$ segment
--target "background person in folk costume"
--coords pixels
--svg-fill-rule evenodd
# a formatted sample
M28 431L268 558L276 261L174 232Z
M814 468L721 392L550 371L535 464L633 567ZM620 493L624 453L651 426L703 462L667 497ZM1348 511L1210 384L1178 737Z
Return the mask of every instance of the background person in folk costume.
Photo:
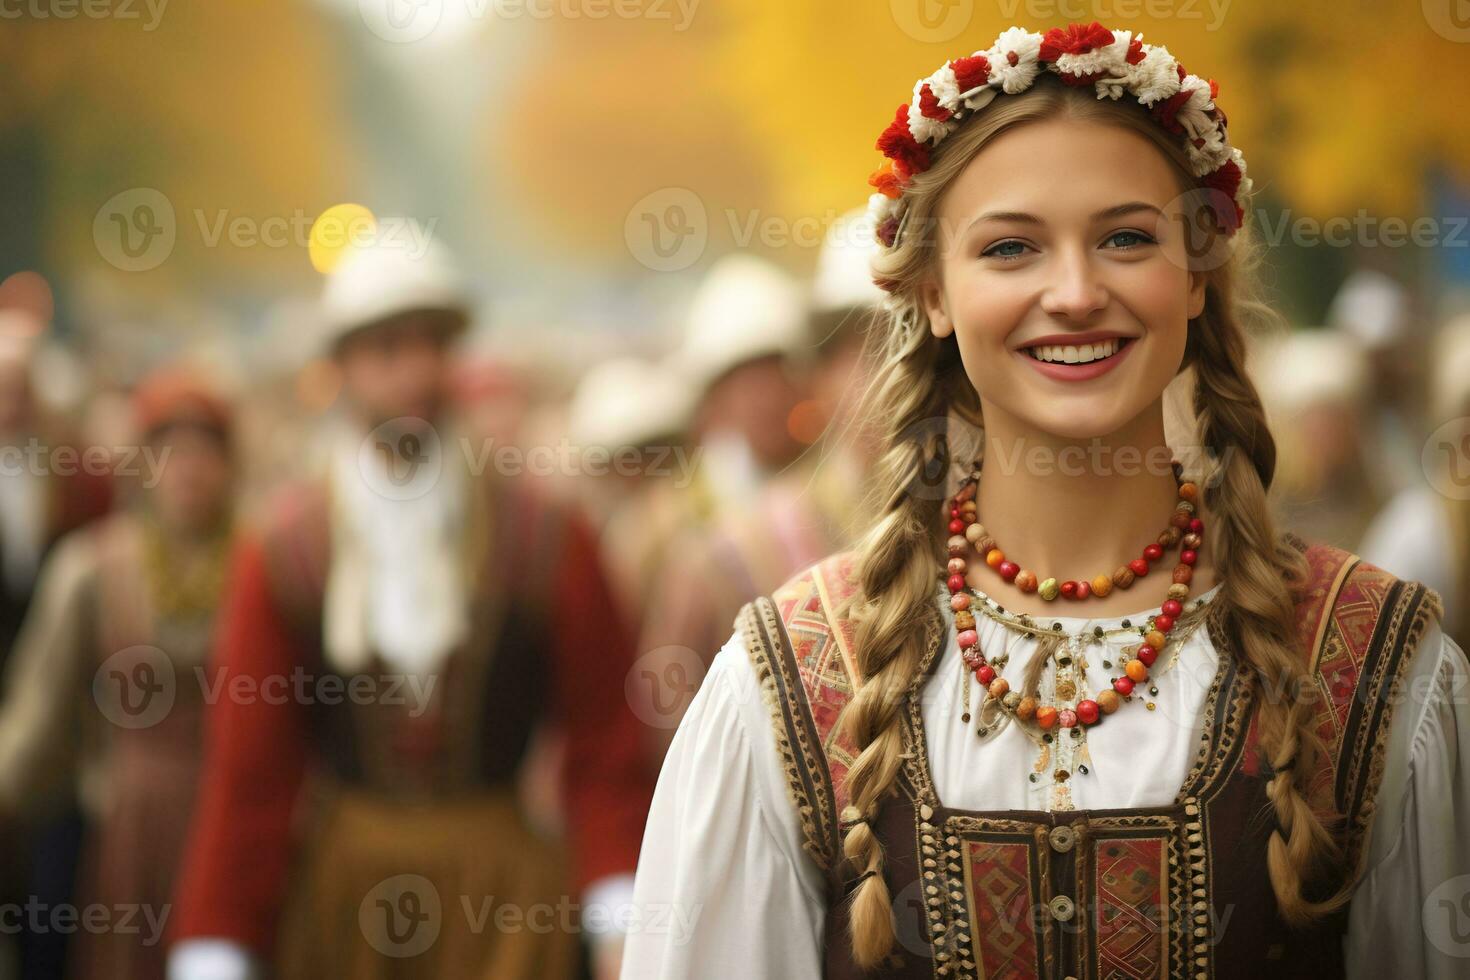
M670 545L688 519L688 482L695 458L687 436L695 394L685 377L665 364L632 356L608 360L591 368L579 382L568 409L568 430L573 445L607 454L606 473L585 480L579 490L586 497L586 510L598 523L604 564L628 623L640 627L645 611L654 603L656 576Z
M172 925L171 977L249 976L273 958L277 977L541 978L570 975L576 968L578 926L558 910L582 903L616 903L629 887L649 790L636 724L621 693L632 649L598 564L595 542L584 525L528 482L470 468L477 447L462 445L446 395L451 343L467 320L467 295L438 245L420 257L382 243L350 253L329 277L322 305L350 414L329 444L325 476L287 491L238 547L220 629L218 670L268 691L288 679L287 697L223 698L210 712L206 771ZM526 824L515 793L515 776L535 726L552 713L568 731L563 777L571 846L536 835ZM599 976L615 974L617 937L605 936ZM523 929L500 926L505 906L522 917ZM292 839L298 802L305 839Z
M1366 531L1360 549L1363 557L1400 576L1419 580L1453 599L1446 610L1443 628L1463 647L1470 643L1470 624L1465 617L1470 606L1470 315L1446 323L1433 343L1428 438L1422 445L1423 457L1412 474L1416 478L1391 498Z
M801 482L805 493L834 545L851 541L866 528L872 503L868 476L880 446L873 426L860 414L860 397L869 384L869 361L862 356L886 296L871 279L870 262L877 249L871 217L865 209L856 209L835 220L825 236L810 290L810 328L815 345L810 402L816 409L822 435L792 479Z
M164 977L162 933L170 911L174 874L191 812L200 759L206 684L196 672L207 663L229 541L232 488L231 408L203 379L180 367L145 378L134 394L136 432L161 466L139 483L132 506L67 537L46 560L39 587L7 669L6 697L0 712L0 812L7 823L46 818L49 808L76 795L86 808L89 829L77 894L79 908L99 904L119 914L136 907L136 930L116 919L103 931L79 929L69 951L70 977L139 980Z
M878 142L891 161L873 177L881 254L873 272L893 296L871 406L887 424L884 509L867 538L746 606L672 743L651 811L635 902L702 909L682 933L631 936L623 969L642 978L698 975L738 956L745 977L1118 976L1459 976L1454 937L1422 917L1437 887L1469 872L1470 783L1458 761L1470 748L1470 713L1456 695L1470 667L1439 626L1440 596L1338 550L1276 533L1266 499L1276 452L1244 364L1249 231L1239 225L1251 190L1208 81L1188 73L1161 47L1093 23L1036 34L1017 28L922 80ZM983 459L958 448L965 422L983 427ZM1165 410L1175 394L1187 396L1183 419Z
M705 275L693 297L682 342L669 361L699 393L694 413L693 434L701 451L695 486L695 520L712 523L728 515L754 510L765 483L795 460L803 448L790 431L790 413L803 396L810 340L806 331L805 300L799 283L769 262L743 253L720 258Z
M812 286L807 291L763 260L744 255L727 256L712 268L696 297L685 342L670 362L706 388L698 424L702 434L700 472L717 503L703 520L692 520L666 550L640 640L641 664L655 676L670 678L653 691L643 713L653 719L660 757L714 652L743 604L844 544L863 502L862 471L869 446L852 421L851 391L860 387L863 325L882 296L865 272L873 238L866 215L846 215L829 229ZM746 432L767 449L752 455L764 463L758 470L729 465L733 445L745 444ZM753 483L740 492L742 473L756 475Z
M1262 397L1268 423L1278 443L1279 462L1272 494L1275 517L1303 538L1348 548L1356 546L1378 507L1372 472L1374 445L1364 406L1371 402L1367 357L1359 342L1348 332L1328 327L1293 330L1258 342L1247 367Z
M693 485L683 492L682 522L670 538L653 578L638 644L640 674L653 678L636 710L653 725L654 759L659 760L703 673L712 646L726 631L739 603L771 587L826 552L826 541L800 506L789 482L777 482L796 462L804 447L791 430L792 414L807 393L812 343L807 321L807 298L796 280L770 262L744 253L721 257L704 276L690 305L683 340L663 364L696 392L692 426L696 457Z
M112 500L111 477L94 466L82 466L82 449L66 421L42 403L38 390L36 355L47 330L51 302L48 288L39 304L0 310L0 450L5 456L0 471L0 669L8 659L31 602L44 558L64 535L109 511ZM7 841L0 855L0 897L24 899L32 894L51 907L69 902L81 833L81 817L75 805L57 805L50 820L25 837ZM68 936L54 930L35 933L24 923L14 936L0 936L0 977L9 959L25 977L40 980L62 977ZM41 455L29 455L32 446L41 449ZM66 452L77 454L66 463Z

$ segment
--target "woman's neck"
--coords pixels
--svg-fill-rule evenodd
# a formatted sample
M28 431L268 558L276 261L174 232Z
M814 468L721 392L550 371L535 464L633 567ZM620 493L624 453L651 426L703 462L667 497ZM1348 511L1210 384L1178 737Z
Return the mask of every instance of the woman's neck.
M979 521L1009 559L1042 579L1081 580L1112 573L1135 558L1165 530L1179 497L1165 437L1161 401L1124 428L1108 435L1085 439L1062 438L1022 424L1012 416L986 405L986 441L983 470L977 493ZM1178 553L1176 548L1154 565L1146 582L1080 603L1042 600L1038 594L1025 594L976 559L970 563L969 581L1015 612L1092 617L1131 612L1163 600ZM1208 583L1191 584L1191 594L1197 596Z

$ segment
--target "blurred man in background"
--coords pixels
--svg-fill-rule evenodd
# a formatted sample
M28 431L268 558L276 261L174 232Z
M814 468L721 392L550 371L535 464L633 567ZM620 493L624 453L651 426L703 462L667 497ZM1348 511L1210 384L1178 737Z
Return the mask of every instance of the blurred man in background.
M327 444L324 475L287 490L236 550L217 648L217 670L262 697L223 697L210 711L205 780L176 904L171 977L253 976L269 960L281 978L536 978L572 976L576 963L577 907L616 905L631 884L651 784L639 752L639 732L621 692L632 649L587 527L528 482L490 471L447 405L452 343L468 320L468 298L446 255L437 246L419 257L382 243L350 253L329 277L322 305L330 346L342 376L346 419ZM542 838L528 826L515 792L516 775L534 728L551 715L566 728L563 785L571 843ZM601 977L616 971L616 939L603 936ZM262 693L290 682L291 696L267 698ZM298 803L305 837L293 840ZM507 905L523 925L503 926Z

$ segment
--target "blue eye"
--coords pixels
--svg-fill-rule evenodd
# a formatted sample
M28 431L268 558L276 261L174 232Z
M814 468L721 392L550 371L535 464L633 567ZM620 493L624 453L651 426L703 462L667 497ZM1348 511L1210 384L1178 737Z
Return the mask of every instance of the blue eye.
M1008 261L1020 258L1027 245L1017 240L1006 240L998 243L986 249L982 254L987 257L995 257Z
M1156 241L1144 233L1132 230L1122 230L1114 233L1108 238L1107 242L1114 242L1121 238L1126 240L1115 247L1122 248L1128 248L1143 244L1152 244Z

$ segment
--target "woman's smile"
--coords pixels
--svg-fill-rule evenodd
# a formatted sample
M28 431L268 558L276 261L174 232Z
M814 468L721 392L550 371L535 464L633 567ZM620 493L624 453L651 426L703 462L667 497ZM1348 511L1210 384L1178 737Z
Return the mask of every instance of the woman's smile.
M1122 362L1133 347L1137 338L1113 337L1089 343L1071 344L1054 343L1036 344L1020 348L1015 352L1042 375L1053 380L1074 382L1091 380L1109 372Z

